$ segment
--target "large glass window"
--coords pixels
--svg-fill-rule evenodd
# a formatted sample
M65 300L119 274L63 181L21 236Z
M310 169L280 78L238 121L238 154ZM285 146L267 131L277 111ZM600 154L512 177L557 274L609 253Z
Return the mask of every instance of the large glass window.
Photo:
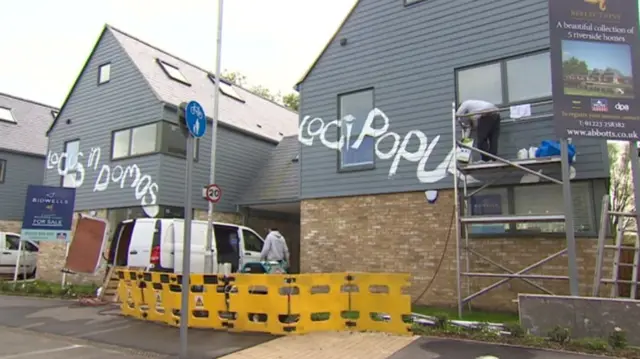
M484 189L472 197L469 202L471 214L476 216L525 215L552 215L564 213L562 186L555 184L536 184ZM572 195L574 211L574 227L577 234L591 235L596 233L595 216L592 194L592 187L589 181L572 182ZM525 234L548 233L556 233L560 234L565 232L565 222L530 222L528 223L506 224L474 224L469 226L471 234L525 233Z
M547 52L538 54L514 59L506 61L508 92L508 96L509 102L518 102L540 98L550 97L552 93L550 66L550 54Z
M476 99L488 101L498 105L505 105L547 98L551 96L551 81L550 58L549 51L506 59L491 63L463 69L457 71L457 90L458 102L470 99Z
M178 125L163 121L162 124L162 129L161 152L181 157L186 157L186 137L183 129ZM199 150L199 146L200 142L199 139L195 139L194 144L194 152L193 156L197 161Z
M76 186L77 172L77 168L78 160L80 149L80 140L74 140L65 143L64 151L64 155L61 159L62 162L60 168L64 171L66 171L66 174L62 176L62 187L75 188Z
M6 160L0 159L0 183L4 183L6 174L7 162Z
M463 70L458 72L458 97L460 102L470 99L476 99L488 101L497 104L503 103L503 94L501 76L501 67L500 63L486 65Z
M152 153L157 151L158 123L153 123L138 127L117 131L113 133L112 155L112 159L116 159L121 158Z
M535 190L529 186L514 187L514 213L517 215L538 215L547 214L552 215L564 213L562 186L554 184L535 185ZM588 182L577 182L572 184L572 196L574 211L574 224L577 232L595 232L593 207L590 192L590 187ZM516 227L517 231L540 232L565 232L565 222L547 223L534 223L518 223Z
M340 156L340 168L345 169L370 168L374 163L374 138L367 135L356 149L354 145L360 135L369 112L374 108L373 90L369 89L347 94L339 95L339 117L341 121L339 134L344 140L344 144Z

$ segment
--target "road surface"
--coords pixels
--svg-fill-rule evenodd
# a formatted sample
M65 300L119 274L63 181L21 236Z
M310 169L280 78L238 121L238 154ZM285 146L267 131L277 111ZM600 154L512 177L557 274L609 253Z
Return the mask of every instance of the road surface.
M0 359L41 359L73 358L100 359L109 357L140 358L139 352L150 352L162 357L175 358L179 351L179 332L177 328L121 317L117 307L87 307L71 301L4 296L0 296ZM189 359L223 358L228 359L284 359L289 358L318 359L476 359L485 356L489 359L594 359L592 356L568 354L443 339L412 337L396 337L379 333L317 333L306 335L282 337L257 333L232 333L208 330L189 330Z

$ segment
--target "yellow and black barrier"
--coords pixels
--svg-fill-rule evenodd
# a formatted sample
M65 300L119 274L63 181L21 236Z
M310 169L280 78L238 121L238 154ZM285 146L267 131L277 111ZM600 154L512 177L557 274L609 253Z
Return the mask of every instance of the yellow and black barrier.
M190 275L188 327L197 328L225 329L231 331L265 332L275 334L287 334L344 330L388 332L398 334L410 334L411 303L409 295L403 293L403 288L409 287L409 275L390 273L357 273L302 274L298 275L278 274L236 274L229 276L206 274L194 274ZM121 270L117 273L120 279L119 290L122 314L136 318L178 326L180 322L181 292L181 274Z

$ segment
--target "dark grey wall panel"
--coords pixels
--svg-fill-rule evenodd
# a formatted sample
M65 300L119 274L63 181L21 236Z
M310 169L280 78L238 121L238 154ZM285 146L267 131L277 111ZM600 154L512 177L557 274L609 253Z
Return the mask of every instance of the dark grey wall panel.
M450 188L453 179L447 172L452 149L451 104L455 99L455 69L549 48L547 0L520 1L516 0L427 0L405 7L403 1L362 0L301 86L301 120L306 116L322 118L326 124L338 117L337 94L373 87L375 106L384 112L389 119L389 132L396 132L402 140L409 131L420 131L426 138L430 152L422 168L418 162L399 159L394 175L389 177L395 158L383 160L376 158L375 170L338 173L336 151L326 148L317 137L311 146L301 144L301 198L309 198ZM499 155L514 159L518 149L525 146L536 145L543 139L554 139L552 119L548 117L503 124ZM608 167L605 142L594 139L575 139L579 157L575 165L578 179L608 177ZM386 152L393 146L389 136L379 144L379 149ZM550 106L534 107L534 114L550 113ZM413 151L420 146L414 135L406 150ZM337 133L335 125L326 133L327 139L336 140ZM340 46L340 39L347 39L347 45ZM302 128L301 136L307 136L306 128Z
M114 161L110 161L112 131L160 120L162 115L162 106L142 76L112 34L107 30L104 34L87 66L83 71L73 92L59 115L59 119L49 135L49 151L44 184L52 186L61 186L61 178L56 168L55 161L63 150L65 142L79 138L82 156L78 159L85 172L84 178L77 189L76 210L139 206L144 203L149 204L158 203L159 193L170 189L160 187L158 181L161 155L152 155ZM111 61L110 82L98 86L97 79L99 66ZM140 186L131 186L138 172L140 176ZM122 179L122 170L132 175Z
M0 151L0 160L6 161L5 175L4 182L0 184L0 220L22 220L24 212L25 199L28 185L41 185L44 177L44 168L45 160L41 157L32 156L3 151Z

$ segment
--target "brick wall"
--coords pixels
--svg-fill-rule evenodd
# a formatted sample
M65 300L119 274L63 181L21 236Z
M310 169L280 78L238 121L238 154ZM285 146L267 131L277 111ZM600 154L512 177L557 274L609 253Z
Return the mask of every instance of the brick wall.
M22 225L22 221L14 221L0 220L0 232L7 232L18 233L18 235L21 231Z
M412 277L412 285L409 291L415 301L433 279L430 290L419 299L420 304L443 306L455 306L457 302L455 224L452 220L454 191L440 191L436 204L428 204L422 192L307 200L301 202L301 272L360 271L385 272L409 272ZM561 238L487 238L470 240L470 247L498 263L516 272L565 247L565 240ZM513 301L519 292L537 293L541 291L519 280L515 279L473 300L473 307L489 309L515 309L517 305ZM577 239L578 259L581 293L588 294L593 281L596 244L596 239ZM549 275L567 275L567 257L562 255L532 272ZM497 281L502 278L471 278L464 281L463 297L467 295L467 284L472 293ZM471 272L486 272L505 273L500 269L475 256L471 256L470 267ZM568 293L568 282L564 281L535 281L556 294ZM434 280L434 272L444 252L445 258Z

